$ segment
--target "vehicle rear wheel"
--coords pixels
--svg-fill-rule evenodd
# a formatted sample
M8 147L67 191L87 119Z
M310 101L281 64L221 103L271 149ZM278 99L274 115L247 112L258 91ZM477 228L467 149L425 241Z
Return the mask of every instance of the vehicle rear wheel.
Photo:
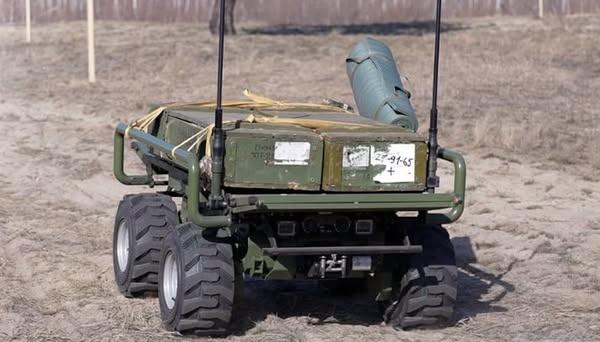
M387 324L399 329L406 329L418 327L437 326L447 325L452 320L457 296L457 271L453 246L445 229L438 225L419 225L410 233L411 243L423 245L423 253L411 256L409 269L402 277L400 283L395 287L391 302L384 313L384 319Z
M241 305L244 299L244 279L245 275L244 274L243 265L241 260L235 260L234 263L235 278L234 289L234 306Z
M223 230L203 229L191 223L184 223L179 226L164 239L159 270L159 298L162 321L169 330L210 336L227 334L232 314L236 290L241 291L239 283L236 289L236 273L233 256L232 245L225 235Z
M169 196L153 193L148 194L126 195L120 203L117 212L113 235L113 265L116 282L121 293L128 297L134 297L148 291L157 291L160 250L162 240L178 223L177 207Z

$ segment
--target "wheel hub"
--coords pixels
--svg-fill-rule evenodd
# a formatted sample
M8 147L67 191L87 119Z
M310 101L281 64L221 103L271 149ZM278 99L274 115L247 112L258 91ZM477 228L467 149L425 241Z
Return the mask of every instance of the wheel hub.
M127 228L125 224L125 220L122 220L119 225L117 236L117 258L118 266L121 272L125 272L127 268L129 257L129 233Z
M169 309L173 309L175 305L177 293L178 281L178 270L177 261L175 255L170 251L167 255L165 259L164 267L163 272L163 279L162 286L164 297L165 303Z

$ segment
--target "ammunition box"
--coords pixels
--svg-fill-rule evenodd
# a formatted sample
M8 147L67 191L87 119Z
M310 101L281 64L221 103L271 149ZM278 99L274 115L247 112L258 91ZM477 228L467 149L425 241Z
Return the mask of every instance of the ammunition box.
M357 129L328 129L319 131L324 140L324 161L322 190L326 191L345 192L397 191L425 191L427 156L427 148L426 139L419 135L400 128L374 128Z
M285 125L247 124L242 124L240 128L228 132L226 141L225 172L224 184L229 187L304 190L319 191L321 186L323 146L320 136L309 129Z
M225 113L225 133L224 186L234 188L344 192L401 191L424 191L427 163L427 146L425 137L404 128L380 124L372 120L351 114L312 113L275 113L278 117L287 118L297 117L340 121L339 126L317 129L312 129L296 125L268 123L249 123L244 121L251 112L246 110ZM214 114L207 108L188 108L182 107L168 112L161 117L157 136L174 145L178 145L212 123ZM206 141L194 146L194 152L203 157ZM344 125L345 122L366 125L360 128ZM189 148L194 142L190 141L182 147Z

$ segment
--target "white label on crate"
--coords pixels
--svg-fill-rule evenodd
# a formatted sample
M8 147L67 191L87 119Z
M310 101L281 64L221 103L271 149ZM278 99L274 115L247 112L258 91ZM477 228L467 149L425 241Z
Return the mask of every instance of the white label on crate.
M383 170L372 179L378 183L390 183L413 182L415 181L415 144L390 144L387 150L376 150L374 146L371 146L371 165L376 166L384 166Z
M274 165L308 165L308 161L310 160L310 142L275 142L274 153Z
M343 168L365 168L369 166L370 160L370 146L343 146Z

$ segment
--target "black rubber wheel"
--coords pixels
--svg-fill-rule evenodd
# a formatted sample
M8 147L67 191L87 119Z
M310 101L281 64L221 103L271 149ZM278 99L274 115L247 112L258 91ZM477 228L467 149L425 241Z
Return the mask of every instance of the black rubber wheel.
M384 319L387 324L398 329L408 329L418 327L429 327L444 326L451 322L453 317L457 295L457 272L454 249L446 230L438 225L419 225L412 230L410 237L413 244L423 244L423 253L411 256L408 270L402 277L400 283L394 290L391 301L384 314Z
M116 215L113 236L113 265L115 276L115 280L121 293L128 297L134 297L149 291L156 292L158 288L158 276L160 252L162 241L169 231L173 230L178 223L178 217L176 205L169 196L153 193L146 194L126 195L120 203Z
M235 271L232 246L222 230L202 229L191 223L183 223L164 239L160 261L159 284L159 298L162 321L169 330L187 334L194 334L208 336L221 336L228 334L232 313L236 288L235 280L236 276Z
M241 260L235 260L234 263L235 278L234 289L235 287L234 294L234 306L242 305L244 298L244 275L243 264Z

